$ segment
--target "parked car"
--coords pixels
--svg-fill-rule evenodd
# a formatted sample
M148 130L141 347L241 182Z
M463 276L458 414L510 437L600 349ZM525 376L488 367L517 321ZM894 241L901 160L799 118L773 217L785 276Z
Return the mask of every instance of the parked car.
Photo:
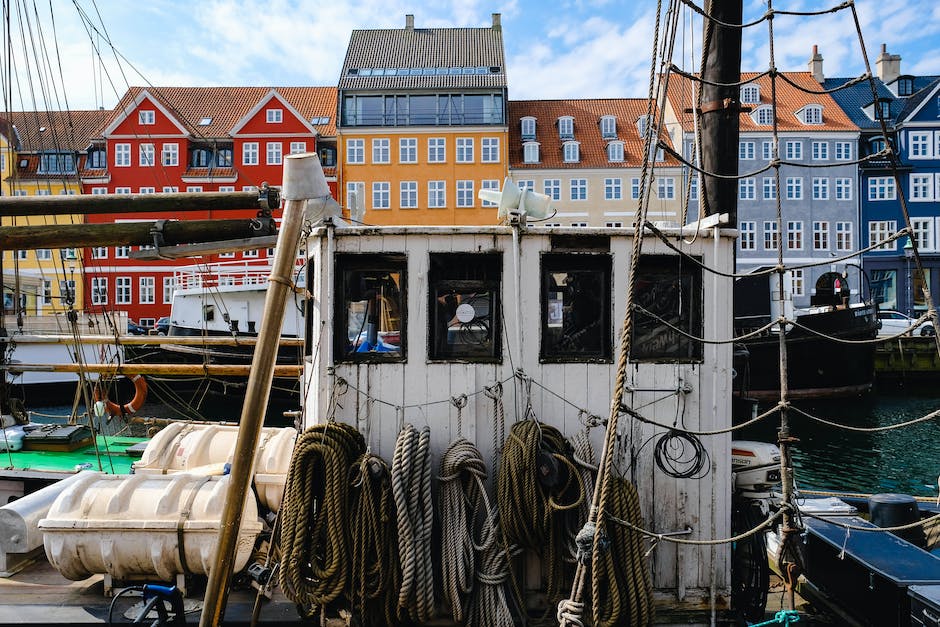
M170 319L167 315L158 319L155 323L153 329L153 333L160 335L167 335L169 329L170 323Z
M139 325L132 319L128 319L127 324L127 333L131 335L147 335L149 330Z
M931 321L927 321L920 325L916 330L911 329L917 320L895 310L881 310L878 314L880 325L878 336L886 336L897 335L906 331L910 331L910 334L916 334L922 336L932 336L937 333Z

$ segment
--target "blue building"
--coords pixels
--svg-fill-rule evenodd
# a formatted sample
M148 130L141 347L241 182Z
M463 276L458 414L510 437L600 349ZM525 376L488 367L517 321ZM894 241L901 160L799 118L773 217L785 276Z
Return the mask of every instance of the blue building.
M885 244L863 254L863 264L871 282L871 293L883 309L895 309L917 316L926 311L925 286L936 293L940 270L940 245L937 240L940 221L940 77L901 74L901 56L889 54L884 45L876 62L876 76L873 80L845 86L852 78L825 78L822 69L822 56L815 52L810 62L811 72L826 90L841 88L830 95L860 129L859 158L869 158L859 163L860 219L861 248ZM905 198L914 234L912 243L906 238L891 240L905 225L903 205ZM919 273L911 260L915 243L926 269ZM876 156L886 148L890 144L895 155Z

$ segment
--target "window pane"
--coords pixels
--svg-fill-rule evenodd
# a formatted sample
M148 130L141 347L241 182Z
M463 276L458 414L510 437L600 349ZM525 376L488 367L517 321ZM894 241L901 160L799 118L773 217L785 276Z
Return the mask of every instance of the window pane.
M340 298L337 302L336 355L340 361L367 361L386 360L401 361L405 356L405 339L401 333L405 306L404 286L406 259L402 256L351 255L337 255L337 261Z
M492 254L432 254L430 258L429 349L431 359L468 359L478 361L499 361L501 355L499 313L499 299L501 268L501 256Z
M580 255L546 254L542 256L542 329L541 358L562 361L609 361L611 357L611 336L610 321L611 299L611 261L609 256L594 255L590 256Z
M698 337L702 336L702 269L676 256L646 255L641 258L637 269L636 300L638 305L635 314L631 360L681 362L700 361L703 355L702 342L691 340L679 331Z

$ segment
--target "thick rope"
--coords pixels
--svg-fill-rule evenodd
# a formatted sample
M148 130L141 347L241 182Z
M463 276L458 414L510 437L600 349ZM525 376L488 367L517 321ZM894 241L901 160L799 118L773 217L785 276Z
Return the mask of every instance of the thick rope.
M398 616L403 619L407 618L417 622L428 622L434 615L434 585L430 546L433 516L431 494L430 449L430 429L426 426L419 432L413 425L405 425L397 438L392 467L392 488L397 511L398 547L402 571L401 587L398 598Z
M358 460L351 477L352 490L350 510L350 518L352 553L352 572L350 584L350 603L352 611L365 624L395 624L400 578L395 510L392 494L390 468L380 457L367 453Z
M343 593L349 578L349 469L366 450L363 436L351 426L339 422L312 426L299 436L294 450L286 483L282 509L281 548L284 557L280 571L280 585L285 595L294 602L305 616L335 600Z

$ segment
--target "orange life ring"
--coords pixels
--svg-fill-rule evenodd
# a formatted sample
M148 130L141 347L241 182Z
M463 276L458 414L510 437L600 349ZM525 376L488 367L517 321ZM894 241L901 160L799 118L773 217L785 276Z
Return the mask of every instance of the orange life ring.
M138 374L131 377L135 390L135 395L131 401L122 405L115 403L108 399L104 392L96 388L94 395L96 401L103 400L108 414L114 417L136 413L142 407L146 400L148 391L146 380L143 375Z

